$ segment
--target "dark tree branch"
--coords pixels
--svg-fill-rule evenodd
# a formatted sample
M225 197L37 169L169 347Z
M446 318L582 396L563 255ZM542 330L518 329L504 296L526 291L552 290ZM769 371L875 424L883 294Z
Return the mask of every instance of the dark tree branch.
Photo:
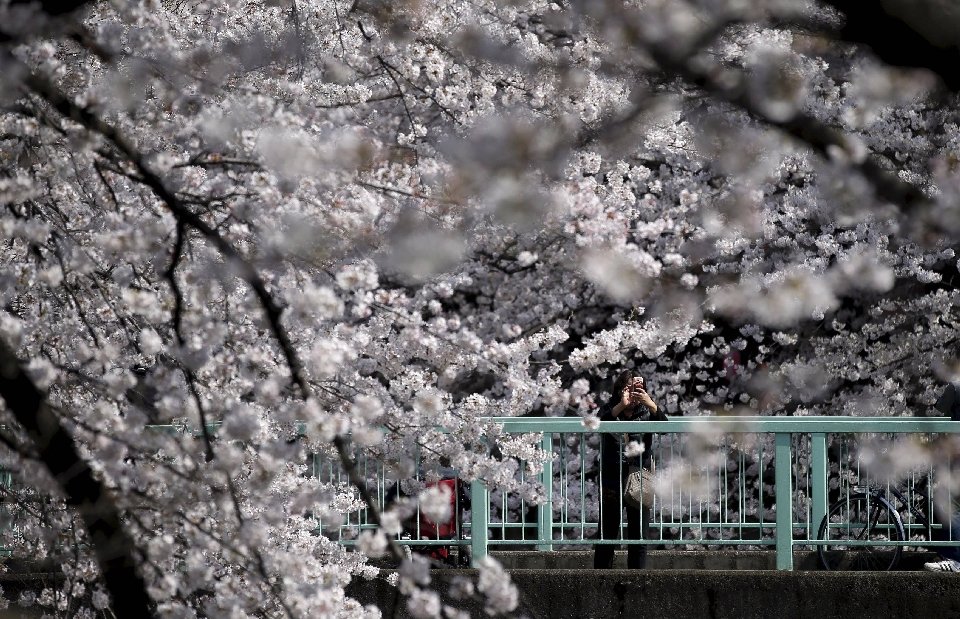
M304 398L310 397L309 387L304 377L302 365L286 332L280 324L282 310L267 289L266 284L254 267L222 236L198 215L184 205L167 187L160 177L150 169L143 157L116 128L105 122L89 110L76 105L61 93L54 85L33 73L24 78L24 83L32 90L41 96L62 115L105 137L119 150L122 155L133 163L140 175L140 181L152 190L179 222L194 229L211 242L251 288L263 309L272 332L278 343L290 369L293 382L299 387Z
M145 585L137 569L135 544L122 525L119 510L112 497L79 454L76 444L49 407L45 396L27 375L12 349L4 341L0 341L0 396L15 419L23 428L36 449L40 460L55 479L66 496L67 504L75 508L83 520L91 541L106 586L112 597L112 607L118 617L146 617L152 615L152 602L147 594Z
M734 81L719 66L688 62L684 57L679 58L664 49L652 45L646 48L660 67L675 74L688 83L743 110L756 120L776 128L806 144L823 157L833 159L837 152L846 153L849 158L848 166L862 175L871 184L877 197L898 206L905 213L920 210L931 202L919 188L902 180L873 161L868 154L859 157L852 146L850 136L799 110L790 119L784 120L773 118L763 112L751 97L746 86L744 75Z
M216 247L253 291L263 309L272 332L280 347L291 375L291 380L299 389L303 399L309 399L312 394L301 363L289 335L281 324L282 309L273 298L255 267L228 241L196 214L185 206L166 185L161 178L150 169L141 153L133 147L119 131L87 109L77 105L61 93L55 86L39 76L31 73L24 78L25 85L41 96L62 115L73 120L110 141L119 152L134 165L140 175L141 182L151 189L176 218L179 224L196 230ZM380 525L380 511L363 478L358 471L348 448L348 442L342 437L337 437L334 441L342 465L349 478L367 504L371 520ZM388 537L388 544L392 554L398 559L404 559L404 553L396 541ZM343 396L328 387L326 392L341 400Z
M210 462L215 459L215 452L213 446L213 437L209 426L209 422L203 402L197 386L197 381L196 376L192 369L184 366L182 369L188 385L190 392L198 411L201 435L204 440L205 452L205 461Z
M182 332L182 322L184 301L182 292L176 279L176 270L182 258L185 242L186 231L184 223L177 223L175 242L170 264L164 275L170 286L174 299L174 305L172 318L174 334L177 340L178 345L182 347L185 342Z

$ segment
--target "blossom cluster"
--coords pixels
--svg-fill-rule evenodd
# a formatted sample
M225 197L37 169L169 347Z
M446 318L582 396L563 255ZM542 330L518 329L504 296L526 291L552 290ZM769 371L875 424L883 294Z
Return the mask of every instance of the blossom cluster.
M345 593L350 579L381 577L369 560L388 554L415 512L440 522L452 514L442 477L484 482L511 509L543 501L541 437L506 435L495 417L578 415L591 427L617 370L628 367L644 375L651 395L668 414L924 414L944 382L960 376L955 350L960 320L956 240L960 184L956 110L927 74L886 67L864 50L800 26L836 23L835 12L779 2L556 2L541 0L312 1L203 0L199 2L92 3L53 26L15 1L0 8L0 336L17 354L137 539L139 574L163 616L377 616ZM18 600L58 616L104 616L110 600L82 523L9 410L1 409L0 467L15 473L10 527L1 534L14 556L64 565L64 585ZM416 617L459 616L457 604L431 589L426 563L410 559L396 579ZM490 614L515 612L520 601L505 571L491 561L461 593L482 597ZM589 435L557 446L572 474L596 466L597 440ZM883 190L911 188L922 197L899 205ZM748 472L749 489L763 490L763 461ZM597 487L591 479L582 510L593 514ZM814 133L841 137L828 145L808 141ZM380 517L360 531L360 512ZM804 121L822 132L790 130Z

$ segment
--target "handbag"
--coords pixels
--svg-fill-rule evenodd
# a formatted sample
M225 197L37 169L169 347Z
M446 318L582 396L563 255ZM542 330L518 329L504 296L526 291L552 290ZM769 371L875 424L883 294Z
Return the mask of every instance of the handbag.
M654 472L650 469L639 467L630 467L625 486L624 493L624 502L634 508L649 507L653 507L654 497Z

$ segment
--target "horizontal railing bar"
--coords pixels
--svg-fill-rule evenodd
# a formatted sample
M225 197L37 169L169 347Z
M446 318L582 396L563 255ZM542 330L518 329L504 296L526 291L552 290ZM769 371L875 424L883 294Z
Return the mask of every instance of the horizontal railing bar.
M709 431L718 431L731 433L960 433L960 421L953 421L945 417L845 417L823 416L786 417L764 416L726 416L708 417L674 417L666 421L600 421L595 428L587 428L580 417L492 417L487 420L503 425L504 431L511 433L551 432L556 433L602 433L613 432L695 433Z
M632 545L729 545L745 545L766 546L775 544L776 540L772 539L760 540L720 540L662 539L656 538L652 539L635 540L625 539L602 540L598 539L563 539L541 540L537 539L515 540L508 540L492 539L487 541L488 545L533 545L550 543L556 546L579 545L605 545L612 544L619 545L623 544Z
M489 539L488 545L532 545L548 543L559 545L629 544L664 545L775 545L776 539L741 540L729 539L724 540L708 539L648 539L642 540L616 539L610 540L588 539L544 539L529 538L523 539ZM795 546L890 546L947 547L956 546L958 541L901 540L895 541L798 539L793 541ZM445 540L427 539L395 539L400 545L435 546L470 546L470 538L464 540L452 539ZM357 540L339 540L340 544L347 546L356 545Z
M924 540L832 540L810 539L812 540L795 540L795 545L814 546L913 546L923 547L954 546L958 545L958 540L929 541Z
M728 528L747 529L776 529L776 522L747 522L733 521L722 523L699 523L679 521L656 521L650 524L652 529L669 528L708 529ZM499 529L519 529L523 528L537 530L537 522L520 523L516 522L503 523L491 520L489 527ZM599 523L589 521L582 523L578 522L556 523L552 524L554 530L589 528L597 528ZM379 528L377 524L350 524L339 526L343 529L358 531L363 530L375 530ZM797 529L803 529L807 527L807 522L795 522L792 528ZM912 528L919 528L922 526L914 524ZM926 531L926 526L921 528Z
M428 546L470 546L470 538L462 540L454 539L443 540L429 539L394 539L398 544L403 545ZM357 544L357 540L351 539L349 540L335 540L340 544L346 546L353 546Z
M686 521L655 521L650 524L653 529L667 528L716 529L714 528L776 529L776 522L751 522L731 521L722 523L710 522L701 523ZM534 522L510 522L490 521L490 527L511 529L520 528L536 529L538 525ZM599 526L597 522L586 521L582 523L578 521L554 522L553 529L578 529L582 527L595 528ZM793 524L793 529L803 529L807 527L807 521L798 521ZM377 528L376 525L348 525L352 527L366 527Z

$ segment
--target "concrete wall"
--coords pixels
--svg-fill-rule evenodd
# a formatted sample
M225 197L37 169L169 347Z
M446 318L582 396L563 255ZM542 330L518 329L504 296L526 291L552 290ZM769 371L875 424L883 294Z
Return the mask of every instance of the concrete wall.
M511 570L512 579L522 594L519 615L534 618L569 619L655 617L659 619L777 619L781 618L852 619L863 617L921 617L925 619L960 618L960 575L918 572L817 572L653 570L630 571L626 570L531 570ZM349 593L364 603L375 603L382 609L385 617L406 617L405 602L395 589L379 579L352 583ZM475 577L473 570L443 570L433 572L437 591L446 592L450 580L459 576ZM481 603L453 601L452 605L465 609L473 616L484 616Z
M718 550L652 550L648 551L647 569L752 570L776 570L776 553L772 551L756 550ZM593 561L592 550L576 551L496 551L491 553L506 569L592 569ZM932 552L911 551L902 553L897 569L906 571L921 570L924 562L938 560L938 556ZM822 570L817 553L809 550L796 550L794 554L794 570ZM626 551L616 551L614 567L627 568Z

